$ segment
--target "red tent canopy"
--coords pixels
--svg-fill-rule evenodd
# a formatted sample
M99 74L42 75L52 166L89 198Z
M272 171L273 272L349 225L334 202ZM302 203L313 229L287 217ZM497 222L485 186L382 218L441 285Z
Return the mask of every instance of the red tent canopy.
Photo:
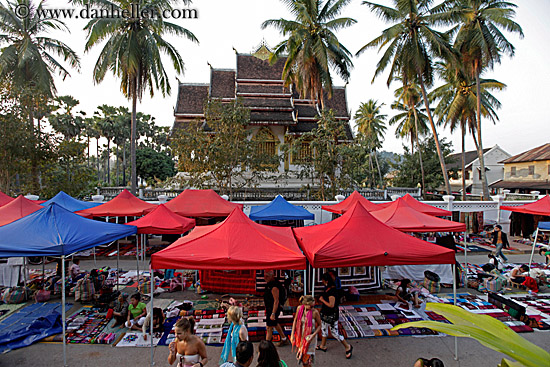
M135 226L139 229L137 233L144 234L182 234L192 229L195 225L195 220L181 216L172 212L166 208L164 204L161 204L148 214L134 221L125 224Z
M417 211L407 204L403 199L399 198L380 210L372 212L372 215L379 220L389 226L404 232L462 232L466 231L466 224L455 222L439 218Z
M34 201L27 199L21 195L4 205L0 209L0 226L13 222L32 213L36 211L45 208Z
M455 251L420 240L390 227L373 217L360 203L357 203L339 218L327 223L314 226L293 229L299 244L312 266L318 268L357 266L406 265L417 264L455 264Z
M501 206L500 209L505 210L527 214L530 214L546 216L550 216L550 196L547 195L535 202L518 206Z
M15 199L10 196L7 195L1 191L0 192L0 207L5 205L13 201Z
M211 270L240 270L263 269L305 269L306 259L297 244L291 229L287 227L273 227L258 224L252 221L239 209L234 209L228 217L222 222L214 225L197 227L188 235L181 238L165 249L152 255L152 269L188 269Z
M102 217L111 216L115 217L132 216L141 216L148 213L157 207L157 205L146 202L134 196L126 188L122 192L113 199L101 205L91 208L78 211L75 213L88 218L93 217Z
M227 217L235 208L239 208L242 212L243 205L230 202L224 199L213 190L198 190L186 189L175 198L165 204L168 209L177 214L188 217Z
M423 203L417 200L409 194L407 194L401 198L403 200L411 207L416 210L425 214L436 216L451 216L452 212L442 209L437 208L428 204Z
M333 205L322 206L322 209L331 212L339 214L343 214L352 207L356 202L360 202L368 211L373 211L381 209L378 205L370 201L361 195L358 191L354 191L351 195L341 202Z

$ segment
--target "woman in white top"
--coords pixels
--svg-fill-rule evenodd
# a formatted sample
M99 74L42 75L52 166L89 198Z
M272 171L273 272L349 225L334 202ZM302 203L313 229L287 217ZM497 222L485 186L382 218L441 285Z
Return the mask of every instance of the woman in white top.
M168 357L168 363L172 364L177 361L177 367L204 367L208 361L205 345L203 341L193 334L194 320L185 318L182 318L175 323L175 334L176 338L169 346L170 353Z

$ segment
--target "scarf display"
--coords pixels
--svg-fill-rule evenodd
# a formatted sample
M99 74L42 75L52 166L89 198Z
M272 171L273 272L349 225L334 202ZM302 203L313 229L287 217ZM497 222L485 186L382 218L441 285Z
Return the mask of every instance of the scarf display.
M239 333L242 325L238 324L238 325L231 323L230 327L227 334L222 351L220 358L220 364L222 364L229 361L230 356L232 357L236 356L236 348L240 341ZM229 362L234 362L232 360Z
M305 322L303 322L303 318L305 310L305 306L301 305L298 309L296 315L296 321L294 329L291 336L291 343L293 347L296 347L298 359L302 357L300 356L307 354L308 349L310 341L306 341L306 337L312 333L313 323L313 309L308 310L305 318Z

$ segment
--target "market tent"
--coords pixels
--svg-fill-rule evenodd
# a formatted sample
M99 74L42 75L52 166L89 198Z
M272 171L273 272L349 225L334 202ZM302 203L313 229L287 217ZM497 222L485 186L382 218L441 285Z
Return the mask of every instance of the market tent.
M236 208L231 213L223 222L214 225L197 227L188 235L181 238L165 249L152 255L151 265L152 269L186 269L209 270L239 270L262 269L305 269L306 259L297 244L291 229L287 227L274 227L258 224L249 219L240 209Z
M127 225L132 225L137 227L138 229L137 233L142 234L182 234L192 229L195 225L195 220L193 219L184 217L174 213L167 208L164 204L161 204L148 214L134 221L127 223Z
M550 230L550 222L539 222L538 225L538 229L545 230Z
M381 204L376 204L370 201L361 195L358 191L354 191L351 195L341 202L333 205L323 205L321 209L338 214L343 214L347 211L353 207L356 202L360 202L363 206L363 207L369 211L373 211L381 209L384 206L378 206Z
M531 265L533 258L535 249L537 244L538 236L540 230L546 231L550 231L550 222L539 222L536 229L534 237L534 242L532 245L532 249L529 263L529 267L531 267Z
M14 222L0 227L0 257L29 256L56 256L67 255L81 251L125 237L136 233L136 227L96 221L84 218L69 211L54 203Z
M466 231L466 224L455 222L443 219L420 212L414 209L410 206L401 198L388 204L385 208L372 212L372 215L379 220L389 226L404 232L462 232Z
M418 211L428 215L437 216L452 216L452 212L442 209L437 208L431 205L423 203L417 200L409 194L405 194L401 199L405 201L409 206Z
M243 205L230 202L224 199L213 190L200 190L186 189L175 198L165 204L168 209L177 214L187 217L227 217L235 208L239 208L242 212Z
M5 205L0 207L0 226L2 226L15 221L19 219L37 211L43 209L43 207L35 202L24 197L21 195L9 203Z
M111 216L116 217L137 216L141 216L148 213L157 207L157 205L149 203L138 198L133 195L125 188L122 192L110 201L95 207L77 211L76 213L87 218L96 217L104 217Z
M501 206L500 209L515 212L527 214L539 215L546 216L550 216L550 196L547 195L533 203L526 204L519 206Z
M268 204L260 206L256 206L252 207L249 215L250 219L255 221L262 220L314 220L314 215L302 207L293 205L287 201L279 194L275 199Z
M56 204L52 203L48 206L10 224L0 227L0 257L61 256L64 263L65 256L125 237L136 233L137 227L95 221L84 218L71 212ZM62 312L64 365L66 365L66 344L65 333L66 329L65 306L65 282L62 282ZM62 279L65 279L65 266L62 266Z
M368 212L361 203L355 203L344 215L330 222L313 226L293 229L299 244L311 265L316 268L359 266L407 265L418 264L455 264L455 258L454 251L418 239L392 228L381 222Z
M41 205L45 207L51 203L55 203L63 207L68 210L73 212L90 208L97 207L103 203L98 203L82 201L74 198L62 191L60 191L57 195L41 204Z
M5 205L9 203L14 200L14 198L10 196L7 195L1 191L0 192L0 207Z

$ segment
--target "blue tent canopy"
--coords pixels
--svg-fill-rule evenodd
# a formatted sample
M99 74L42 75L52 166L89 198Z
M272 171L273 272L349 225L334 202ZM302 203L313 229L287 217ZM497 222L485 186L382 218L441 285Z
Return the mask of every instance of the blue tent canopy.
M55 256L68 255L119 239L137 233L137 227L119 224L100 222L84 218L54 203L53 203L46 207L7 225L0 227L0 257Z
M86 209L97 206L103 203L99 203L89 202L78 200L74 198L62 191L61 190L58 194L51 199L41 204L41 205L45 207L52 203L56 203L66 209L73 212Z
M250 219L255 221L262 220L314 220L314 215L302 207L292 205L279 194L273 201L265 205L252 207L249 215Z
M550 230L550 222L539 222L538 224L538 228L544 230Z

